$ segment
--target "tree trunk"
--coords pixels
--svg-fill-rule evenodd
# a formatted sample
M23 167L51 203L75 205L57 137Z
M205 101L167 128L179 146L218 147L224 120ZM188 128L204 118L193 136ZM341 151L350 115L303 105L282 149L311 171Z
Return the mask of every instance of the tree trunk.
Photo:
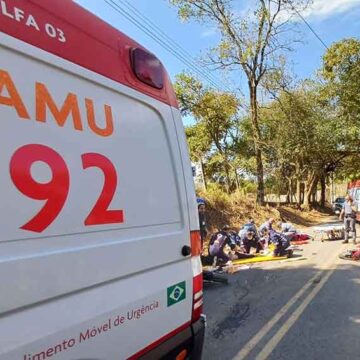
M229 164L228 163L226 159L224 162L224 168L226 179L227 194L228 193L230 193L231 188L231 184Z
M234 172L236 184L236 189L239 190L240 186L239 178L237 173L237 169L234 169Z
M250 100L251 116L253 136L255 152L256 157L257 177L257 201L260 205L264 204L265 195L264 182L264 174L262 158L262 151L260 142L261 138L260 130L258 120L258 114L257 91L257 85L249 81L248 83L249 87L250 95Z
M314 203L318 203L318 193L317 189L318 191L319 176L317 176L316 181L314 185L314 187L313 191L314 197L313 201Z
M290 199L290 194L289 189L286 195L286 203L290 203L291 202Z
M302 198L301 183L300 179L297 179L296 182L296 201L298 206L300 207L302 203Z
M257 203L261 205L264 205L265 196L264 181L263 167L262 158L262 153L260 149L256 149L256 153L257 171L257 185L258 183L257 192Z
M316 191L313 191L312 195L311 204L315 204L317 200Z
M320 203L321 207L325 207L326 199L326 178L325 174L322 174L321 179L320 177L321 193Z
M304 202L303 204L305 208L310 208L311 202L311 198L314 192L314 188L317 183L317 177L314 171L312 171L308 176L308 177L305 183L304 198Z
M304 199L303 204L305 208L309 208L310 207L311 199L311 193L309 185L308 185L306 181L305 185L304 194Z
M204 165L202 159L200 159L200 162L202 174L202 178L204 186L204 189L206 192L207 188L207 183L204 169Z
M305 203L304 202L305 194L305 185L302 181L301 184L301 204Z
M301 169L301 164L299 160L297 160L297 162L295 164L295 170L296 188L296 193L295 198L296 196L296 202L299 209L302 203L302 184L301 180L302 176Z
M288 183L288 187L286 197L286 201L287 203L291 203L292 201L292 181L290 177L287 178Z

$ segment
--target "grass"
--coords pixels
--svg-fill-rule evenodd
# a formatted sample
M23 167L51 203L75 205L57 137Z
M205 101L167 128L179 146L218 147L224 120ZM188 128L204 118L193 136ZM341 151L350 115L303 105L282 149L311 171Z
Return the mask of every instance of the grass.
M234 230L238 231L249 218L254 218L257 227L270 218L274 218L277 221L281 221L290 222L300 229L315 225L324 221L331 213L330 208L322 209L314 209L309 211L299 210L294 206L286 205L287 206L271 205L259 206L256 202L256 198L254 194L249 194L245 195L240 193L227 194L217 189L204 192L200 192L198 195L206 200L208 227L211 234L224 226L223 225L228 224Z

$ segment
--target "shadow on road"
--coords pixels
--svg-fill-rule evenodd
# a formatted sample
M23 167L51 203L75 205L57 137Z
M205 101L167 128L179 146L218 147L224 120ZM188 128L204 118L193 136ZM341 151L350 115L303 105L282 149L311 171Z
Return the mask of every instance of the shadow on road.
M204 311L207 317L208 324L203 359L232 359L243 347L319 270L310 265L297 268L290 266L278 268L264 269L260 268L245 270L229 276L229 284L212 286L205 289L204 302ZM343 260L338 267L302 315L282 341L271 356L273 360L324 359L328 360L357 358L360 353L360 343L358 339L360 328L360 285L359 266L355 263ZM307 291L289 310L284 316L259 343L254 350L246 359L254 359L256 354L276 332L282 324L296 309L321 279L311 285Z

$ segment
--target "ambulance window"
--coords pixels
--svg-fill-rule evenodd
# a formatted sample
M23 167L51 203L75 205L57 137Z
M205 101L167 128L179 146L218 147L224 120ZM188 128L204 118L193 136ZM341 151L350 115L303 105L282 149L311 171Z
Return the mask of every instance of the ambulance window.
M355 198L356 201L359 201L360 199L360 189L356 189Z

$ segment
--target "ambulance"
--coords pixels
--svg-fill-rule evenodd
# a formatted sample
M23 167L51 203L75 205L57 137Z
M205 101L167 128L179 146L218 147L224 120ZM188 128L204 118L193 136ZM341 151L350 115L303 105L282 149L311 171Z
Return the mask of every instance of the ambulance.
M355 179L347 184L347 192L353 199L357 205L356 220L358 222L360 222L360 179ZM343 203L338 205L339 210L339 214L342 208Z
M180 113L168 75L160 61L140 45L70 0L0 0L0 322L0 360L127 359L201 359L205 322L202 313L203 292L198 217L190 162Z

